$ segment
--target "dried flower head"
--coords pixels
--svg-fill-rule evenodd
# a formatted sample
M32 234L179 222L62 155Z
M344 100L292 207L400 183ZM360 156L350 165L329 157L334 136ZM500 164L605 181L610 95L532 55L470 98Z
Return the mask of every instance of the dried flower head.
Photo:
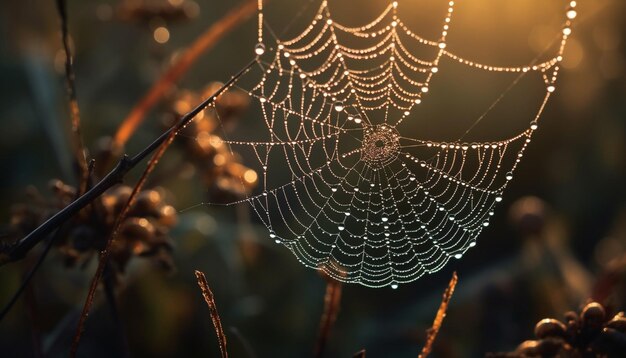
M234 125L249 106L249 97L243 92L236 90L229 90L219 97L214 107L210 107L202 112L185 128L181 132L181 141L187 155L197 169L205 185L209 190L209 194L213 202L226 202L239 199L251 192L258 182L258 175L256 171L241 164L242 158L236 153L232 152L230 148L223 140L219 134L224 127ZM215 82L210 84L200 93L183 90L178 91L170 101L170 117L164 122L168 126L179 117L190 110L204 98L213 94L223 84Z
M163 190L156 188L140 192L126 219L121 223L119 238L113 244L111 251L111 261L118 272L123 272L130 259L137 256L149 257L165 268L173 269L170 253L174 245L168 234L177 221L177 211L165 201ZM70 221L55 244L62 254L66 265L72 267L86 262L103 248L113 229L116 219L128 201L132 188L128 186L118 186L107 191L89 207L84 210ZM50 198L46 198L34 189L29 189L29 202L13 206L10 228L12 236L20 237L42 223L55 213L73 201L76 196L76 189L58 180L54 180L49 184L54 195Z

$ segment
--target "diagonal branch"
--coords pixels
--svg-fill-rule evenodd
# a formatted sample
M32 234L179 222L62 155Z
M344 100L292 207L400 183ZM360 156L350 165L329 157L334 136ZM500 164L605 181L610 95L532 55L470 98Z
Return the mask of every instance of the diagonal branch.
M149 151L145 150L131 159L131 162L140 161L153 151L155 151L142 175L137 183L134 187L123 209L116 219L112 233L106 243L105 248L101 251L98 266L95 274L91 281L90 287L82 311L76 332L73 341L70 353L70 357L75 357L78 349L84 326L90 312L96 292L98 286L108 262L110 251L112 244L118 237L121 225L126 218L138 194L142 189L148 178L174 139L179 130L183 128L199 113L207 107L214 104L215 99L226 90L240 77L248 71L257 61L256 59L251 62L235 76L233 77L214 94L189 113L184 116L173 126L148 147Z
M253 65L257 63L257 58L255 58L221 87L217 92L205 100L195 108L180 118L180 120L140 152L133 157L123 156L115 167L101 180L89 190L66 207L54 215L10 248L9 252L0 252L0 266L4 264L22 259L28 251L41 241L51 232L97 198L108 189L121 182L127 173L141 162L149 155L159 148L172 135L176 133L192 120L195 116L214 102L216 98L232 85L235 81L245 74Z
M120 213L117 217L113 227L112 233L108 238L104 248L100 253L98 265L96 272L91 281L87 297L86 297L73 341L71 346L70 357L75 357L84 328L85 323L91 310L97 289L107 267L109 267L108 260L113 242L118 239L121 226L130 211L136 200L137 196L143 188L148 178L174 139L177 131L171 131L165 140L158 148L149 161L147 166L139 180L133 189L128 199Z

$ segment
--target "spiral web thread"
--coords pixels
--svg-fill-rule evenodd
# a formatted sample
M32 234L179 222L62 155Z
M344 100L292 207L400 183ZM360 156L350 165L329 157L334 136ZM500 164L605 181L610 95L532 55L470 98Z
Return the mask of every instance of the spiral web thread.
M398 15L398 2L392 2L374 21L359 27L347 27L333 21L327 1L323 1L313 21L301 34L290 40L277 40L273 57L260 41L256 48L262 74L258 83L246 92L260 103L266 128L263 141L224 140L233 148L248 148L262 168L262 192L245 199L268 229L270 238L290 249L303 265L323 270L336 279L372 287L397 286L439 270L452 258L460 259L468 249L476 245L477 236L487 226L537 126L537 122L553 91L565 45L571 33L571 22L576 16L576 1L568 2L560 43L554 57L544 62L518 67L499 67L475 62L456 55L447 49L446 38L451 26L454 1L450 1L438 40L428 40L411 31ZM397 128L427 96L431 80L439 73L438 63L445 58L482 71L541 76L547 90L527 128L513 137L494 142L438 142L408 137ZM343 38L363 45L357 48L345 45ZM263 35L259 24L259 41Z

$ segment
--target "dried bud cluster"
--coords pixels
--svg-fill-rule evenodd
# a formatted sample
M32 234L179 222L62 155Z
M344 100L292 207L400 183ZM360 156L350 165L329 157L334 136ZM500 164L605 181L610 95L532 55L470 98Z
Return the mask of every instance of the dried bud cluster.
M181 131L181 135L188 157L192 159L194 165L200 173L202 180L209 189L212 201L221 201L225 202L239 199L247 194L254 188L258 181L257 172L241 164L242 159L238 154L231 151L229 147L218 134L237 121L237 120L249 106L249 97L243 92L231 90L222 94L216 102L215 107L210 107L198 115L186 128ZM172 115L165 124L169 125L179 117L188 112L204 98L208 97L214 93L221 87L221 83L211 83L200 94L188 91L179 91L171 102Z
M151 257L164 268L173 269L170 254L173 244L167 233L177 222L177 211L163 200L163 192L159 189L141 191L126 218L121 224L118 238L112 245L110 259L118 272L122 272L133 256ZM68 224L55 244L64 257L66 265L71 267L81 265L103 248L112 233L116 220L128 201L132 188L128 186L118 186L106 192L90 206L86 208ZM52 180L51 187L55 197L47 199L34 190L30 191L30 203L17 205L12 209L11 230L18 238L34 229L52 215L75 199L76 189L58 180Z
M168 235L169 231L177 223L177 211L164 201L164 194L161 188L145 190L139 193L126 218L120 226L119 237L113 244L111 250L111 259L117 262L122 269L133 256L152 257L167 270L174 268L170 253L173 247L173 242ZM131 187L125 186L120 186L104 194L102 198L102 203L104 208L107 227L111 228L119 214L125 205L132 191Z
M549 317L538 322L535 328L536 339L523 342L514 352L491 355L495 357L616 357L623 357L626 350L626 318L622 311L611 318L608 317L605 308L597 302L591 302L585 306L580 314L567 311L564 322Z

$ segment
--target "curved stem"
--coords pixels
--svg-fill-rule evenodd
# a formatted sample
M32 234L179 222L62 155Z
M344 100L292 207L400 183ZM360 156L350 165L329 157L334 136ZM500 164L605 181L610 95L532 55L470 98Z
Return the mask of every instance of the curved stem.
M75 357L78 349L84 326L91 309L97 288L107 265L112 243L116 240L119 233L120 226L125 219L138 194L142 189L148 177L172 142L179 130L183 128L199 113L215 102L215 100L239 78L249 70L258 60L254 59L227 82L214 94L203 102L190 112L185 115L173 126L145 149L130 160L131 163L137 164L154 151L156 151L150 160L140 179L134 187L123 209L116 219L112 233L107 242L105 247L101 252L97 270L91 282L87 297L84 304L76 332L73 341L70 353L70 357Z
M54 236L50 238L46 246L35 263L30 270L26 275L23 280L20 286L14 294L9 301L0 312L0 322L2 321L15 304L23 292L25 291L34 275L44 261L48 254L54 242L58 235L59 231L57 231Z

